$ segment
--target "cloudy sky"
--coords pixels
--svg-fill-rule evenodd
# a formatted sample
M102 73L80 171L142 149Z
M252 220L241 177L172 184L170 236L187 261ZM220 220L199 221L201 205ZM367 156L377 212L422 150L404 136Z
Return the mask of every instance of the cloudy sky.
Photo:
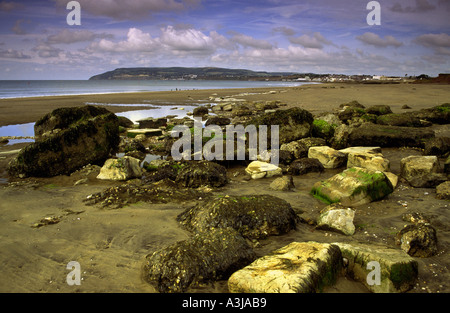
M227 0L79 0L81 11L81 25L68 25L67 17L72 11L67 9L68 0L30 0L20 1L0 0L0 79L87 79L91 76L120 67L207 66L252 69L250 70L383 75L418 75L423 73L434 76L439 73L450 72L450 0L378 0L381 7L381 25L368 25L367 20L369 0L259 0L255 1Z

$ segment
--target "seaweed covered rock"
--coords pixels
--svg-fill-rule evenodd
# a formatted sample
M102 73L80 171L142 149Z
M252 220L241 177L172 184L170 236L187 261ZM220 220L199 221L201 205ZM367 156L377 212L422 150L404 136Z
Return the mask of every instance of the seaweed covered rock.
M228 281L228 288L230 292L237 293L304 293L319 292L326 286L334 284L339 274L342 267L342 258L340 249L335 245L331 244L312 242L293 242L288 245L277 250L268 255L258 259L249 265L231 275Z
M270 138L271 134L270 131L272 125L279 125L279 145L311 136L312 126L314 119L312 113L300 108L296 107L285 110L278 110L274 112L264 114L249 121L246 125L266 125L268 129L268 137ZM268 140L269 145L271 140Z
M193 188L197 188L203 186L215 187L219 187L223 186L228 182L226 168L223 166L213 162L203 161L192 161L184 163L184 166L180 166L180 168L174 181L184 187Z
M383 125L378 125L370 123L365 123L359 127L351 129L346 142L348 146L368 146L391 147L424 147L426 141L435 137L434 131L426 128L419 128Z
M177 217L177 221L188 230L198 232L204 232L213 229L231 227L235 229L245 237L251 239L255 239L264 238L271 235L277 235L289 232L291 230L295 229L298 218L296 214L289 203L282 199L269 195L248 195L246 196L230 196L220 197L203 203L186 210Z
M371 106L365 111L369 114L373 114L378 116L388 114L393 113L390 107L391 106L385 105L373 105L375 106Z
M364 244L360 243L354 244L335 242L335 245L339 246L343 258L348 259L348 265L346 269L346 275L353 279L362 283L373 292L380 293L405 292L412 288L417 281L418 273L418 263L407 254L400 250L374 244ZM371 273L378 264L380 271L379 282ZM371 283L367 283L370 279Z
M413 113L417 118L428 121L432 123L439 124L449 124L450 118L450 103L446 103L427 109L423 109L419 111Z
M17 157L10 162L8 170L10 175L24 177L28 176L43 177L50 177L65 174L69 174L88 164L102 165L109 156L116 152L120 140L118 120L116 115L108 111L100 110L100 113L106 113L92 118L84 114L86 107L80 107L81 113L75 108L71 109L57 110L58 114L51 114L38 121L38 133L46 132L51 134L44 136L34 143L29 145L20 151ZM67 127L58 131L51 127ZM66 116L68 112L73 112L74 116ZM74 115L81 119L75 120ZM68 117L65 122L62 117Z
M160 293L175 293L184 292L190 287L200 283L229 278L232 273L249 264L256 258L254 252L243 237L237 232L230 228L220 228L197 234L186 240L177 242L169 246L147 255L143 269L143 279L156 288Z
M101 115L110 114L111 112L104 108L88 105L87 106L64 108L60 108L56 109L49 113L44 116L37 121L34 126L34 130L36 139L38 141L52 134L68 128L80 122L81 121L88 120Z
M355 206L364 204L381 199L393 192L393 187L390 181L384 173L379 171L374 171L357 167L352 167L324 181L315 183L310 193L316 198L328 204L340 202L344 205L351 206Z
M403 228L397 235L397 242L405 252L412 256L425 258L426 257L430 257L436 254L438 250L437 247L437 239L436 230L430 225L426 223L417 223L419 224L409 225Z
M376 119L376 123L382 125L398 126L411 127L423 127L422 123L419 118L410 113L400 113L398 114L392 113L388 114L382 115Z

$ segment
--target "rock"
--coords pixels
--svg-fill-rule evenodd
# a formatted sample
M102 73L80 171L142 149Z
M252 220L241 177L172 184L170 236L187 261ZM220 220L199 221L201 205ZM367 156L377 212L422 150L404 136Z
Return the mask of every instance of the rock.
M355 231L355 227L353 223L355 212L353 209L345 207L341 205L337 204L333 204L321 210L319 218L317 220L317 224L316 228L320 229L331 230L339 232L345 235L353 235Z
M275 251L268 255L258 259L249 265L238 271L232 274L228 281L228 288L231 293L304 293L319 292L326 286L334 284L341 269L342 263L342 259L340 249L335 245L313 242L293 242L288 245Z
M347 157L349 153L370 153L375 154L380 153L382 152L380 147L371 147L361 146L359 147L350 147L343 149L339 150L339 152L341 152L347 155Z
M266 177L271 177L275 176L282 175L282 169L277 166L270 163L258 161L254 161L249 164L245 170L250 176L251 174L252 179L258 179Z
M339 125L337 125L328 123L327 121L320 119L315 119L313 122L313 126L312 133L314 137L318 137L323 138L327 140L330 140L334 135L335 128Z
M330 147L326 146L320 146L318 147L311 147L308 152L308 158L314 158L319 160L325 168L329 169L334 168L338 168L344 165L347 160L346 155Z
M386 175L379 171L374 171L362 168L354 167L355 168L350 168L324 181L315 183L310 193L314 196L314 197L328 204L340 202L344 205L349 206L355 206L364 204L381 199L393 192L393 187Z
M401 250L389 248L384 246L373 244L364 244L360 243L354 244L336 242L332 244L339 246L343 258L348 259L348 265L346 269L347 275L351 278L362 283L371 291L377 293L382 293L405 292L414 287L418 277L418 263L412 258ZM376 278L371 273L377 268L370 262L378 262L380 271L380 278L379 282L375 281L369 285L367 280Z
M430 140L428 140L425 144L424 155L434 155L439 157L442 156L446 156L450 151L450 137L437 137Z
M123 116L118 116L119 126L121 126L125 128L132 128L134 125L134 123L129 119Z
M400 163L401 169L401 176L408 181L409 184L414 187L420 187L424 188L429 187L434 187L439 184L446 180L446 176L440 172L439 159L435 156L408 156L410 157L403 158Z
M245 116L252 115L252 112L247 106L243 105L237 105L232 108L232 116L236 117L237 116Z
M279 191L288 191L294 189L295 187L294 185L292 176L284 176L282 177L276 178L270 185L269 187L274 190Z
M411 107L405 104L405 105L402 106L401 109L413 109Z
M369 114L373 114L378 115L376 116L383 115L393 113L389 105L375 105L370 107L365 111Z
M401 245L401 249L410 255L414 257L422 257L420 258L431 257L437 253L437 240L436 231L431 225L424 223L418 223L420 224L409 225L403 228L397 235L397 243Z
M277 110L276 112L264 114L249 121L245 126L253 124L257 126L262 125L266 125L268 128L268 138L272 137L270 131L272 125L279 125L279 143L280 145L304 138L309 137L312 130L312 124L314 119L311 113L301 108L297 107L285 110ZM268 140L269 143L272 140Z
M402 216L402 220L415 224L422 223L429 223L430 221L428 217L426 217L421 213L415 212L411 212L413 213L404 213Z
M424 147L425 142L430 139L435 137L435 134L433 130L422 128L377 125L370 123L366 123L358 127L352 129L348 136L347 143L350 146L368 146L391 147Z
M411 127L422 127L422 124L419 118L416 117L410 113L402 113L396 114L392 113L390 114L382 115L377 118L376 123L382 125L398 126Z
M0 137L0 145L5 145L9 143L9 140L6 138Z
M223 117L214 116L209 118L208 119L205 124L205 126L213 125L224 126L228 125L232 122L231 121L229 118Z
M280 147L280 151L287 151L291 153L292 153L293 157L296 159L300 158L306 154L307 154L307 149L305 152L304 146L298 141L293 141L293 142L282 144Z
M355 106L346 106L348 107L344 107L344 109L338 113L338 116L340 120L344 123L348 123L353 119L359 117L360 117L365 114L366 114L366 112L363 108Z
M278 235L286 233L296 228L296 223L299 219L290 204L284 200L270 195L245 195L243 196L227 196L218 198L204 202L184 211L177 218L181 225L193 232L206 232L211 229L231 227L237 230L243 236L250 239L256 239L265 238L271 235Z
M343 124L339 126L335 129L335 130L333 138L330 139L330 143L333 148L336 149L342 149L348 146L348 142L349 138L352 128L347 125Z
M199 107L194 108L193 112L193 116L203 116L208 114L209 112L208 108L203 106L199 106Z
M340 104L340 108L344 109L348 107L356 108L365 109L365 106L359 103L358 101L354 100L353 101L346 103Z
M127 137L132 138L134 138L140 135L145 135L143 136L150 137L161 136L162 134L162 130L158 128L155 129L151 129L144 128L140 129L129 129L127 132Z
M157 129L160 127L166 126L167 124L167 119L165 118L150 118L152 117L148 118L137 121L139 124L139 128L142 129Z
M125 156L125 157L117 159L108 159L104 165L101 169L97 179L106 180L114 180L118 181L127 180L134 178L140 178L142 175L142 171L140 167L140 161L137 159L129 156Z
M203 161L190 161L180 168L177 174L175 182L179 184L184 187L191 188L197 188L203 186L216 187L221 187L228 183L226 167L213 162Z
M296 160L291 163L288 169L288 173L292 175L301 175L306 174L310 172L322 172L324 171L324 167L321 162L317 159L313 158L302 158L297 160Z
M10 162L8 170L10 175L16 177L22 176L49 177L60 175L67 175L75 171L88 164L103 164L110 155L116 153L120 139L119 134L119 128L117 116L106 110L108 113L90 118L83 115L83 111L86 107L81 107L82 113L79 113L76 108L64 110L59 109L47 115L39 121L37 128L40 133L46 130L51 131L51 125L57 125L57 127L64 125L69 125L57 133L41 139L29 145L20 151L17 157ZM75 120L71 115L65 122L62 118L71 112L78 116L82 116L81 120ZM100 112L106 112L101 109Z
M42 134L52 135L55 131L58 132L62 130L67 129L83 121L91 119L102 115L111 114L111 112L104 108L88 105L78 107L62 108L56 109L42 117L35 123L34 128L35 136L37 141L44 139Z
M384 158L384 156L380 153L356 152L349 152L348 155L347 168L356 167L360 167L365 168L370 170L379 171L385 172L390 170L390 163L388 159Z
M432 123L439 124L448 124L450 120L450 103L444 103L444 104L436 106L432 108L426 109L421 110L413 113L417 118L428 121Z
M220 228L197 234L186 240L177 242L165 248L158 250L151 254L147 255L143 268L143 276L144 280L155 287L160 293L175 293L184 292L190 287L202 283L227 278L234 272L250 263L255 259L255 255L252 249L240 235L235 230L228 228L224 229Z
M449 200L450 200L450 181L446 181L446 182L439 184L436 188L436 196L438 199Z
M394 189L395 189L398 183L398 177L397 175L390 172L383 172L389 180L391 183Z

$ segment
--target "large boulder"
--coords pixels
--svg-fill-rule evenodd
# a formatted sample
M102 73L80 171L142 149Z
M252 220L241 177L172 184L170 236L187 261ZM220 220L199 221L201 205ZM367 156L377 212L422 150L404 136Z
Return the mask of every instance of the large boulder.
M372 170L385 172L390 170L390 161L384 157L381 153L361 152L351 152L348 154L347 165L348 168L355 167L360 167Z
M232 196L220 197L195 206L186 210L177 217L177 220L190 231L201 232L206 232L211 229L231 227L235 229L247 238L254 239L264 238L271 235L277 235L285 233L296 228L296 223L299 219L290 204L284 200L270 195L248 195L246 196Z
M340 250L336 245L313 242L293 242L288 245L275 251L268 255L260 258L242 269L232 274L228 281L228 288L231 293L304 293L319 292L326 286L333 285L338 277L342 266L342 258Z
M47 114L38 120L36 122L34 126L36 141L39 141L53 134L69 128L70 127L82 121L88 120L101 115L110 114L111 112L104 108L88 105L87 106L64 108L59 108Z
M264 114L249 121L246 125L266 125L268 129L268 137L271 137L271 125L279 125L279 145L304 138L309 137L312 131L313 116L310 112L297 107L286 110L278 110L275 112ZM268 145L270 144L270 140L268 140Z
M103 165L106 159L116 152L120 141L118 119L116 115L107 111L102 110L98 112L106 114L91 117L85 113L86 107L80 107L81 113L75 108L54 111L37 122L36 130L40 137L36 142L29 145L20 151L17 157L11 161L8 168L10 175L24 177L28 176L43 177L50 177L65 174L69 174L88 164ZM68 113L71 112L80 119L76 119Z
M359 127L351 129L347 139L348 146L368 146L391 147L424 147L426 141L435 137L434 131L426 128L419 128L395 126L381 125L366 123Z
M446 181L446 175L442 173L440 167L438 158L435 156L408 156L410 157L403 158L400 163L401 167L401 176L408 181L409 184L414 187L434 187L443 182Z
M342 166L346 163L347 159L346 155L330 147L326 146L320 146L318 147L311 147L308 152L308 158L313 158L318 160L325 168L329 169L338 168Z
M332 243L340 247L342 255L348 262L346 269L346 275L353 279L362 283L372 292L379 293L405 292L412 288L417 281L418 273L418 263L407 254L400 250L374 244L364 244L360 243L352 244L336 242ZM379 281L377 280L378 275Z
M197 234L186 240L177 242L165 248L158 250L151 254L147 255L143 268L143 276L144 280L153 286L161 293L174 293L185 292L189 287L194 286L199 283L208 282L220 279L226 279L234 272L247 265L256 258L254 252L243 237L238 234L235 230L228 228L220 228Z
M426 223L416 223L418 224L409 225L403 228L397 235L397 242L405 252L414 257L430 257L436 254L438 250L437 247L437 239L436 230L430 225Z
M390 181L383 172L370 170L357 167L352 167L324 181L315 183L310 193L316 198L328 204L340 202L344 205L349 206L355 206L364 204L381 199L393 192L393 187Z

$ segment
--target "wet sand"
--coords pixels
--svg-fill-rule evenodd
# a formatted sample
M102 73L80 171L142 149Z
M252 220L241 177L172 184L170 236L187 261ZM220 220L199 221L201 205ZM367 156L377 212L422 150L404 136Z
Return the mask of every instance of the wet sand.
M179 226L175 219L178 214L201 200L180 203L154 204L141 202L115 210L100 209L96 206L87 206L83 201L88 195L122 183L96 180L96 171L88 175L88 183L74 186L75 182L87 176L82 170L70 176L16 180L6 184L6 165L17 154L9 152L22 148L27 144L0 146L0 292L156 292L141 277L141 266L146 255L162 247L187 238L190 234ZM227 90L86 96L0 101L1 118L0 125L32 122L59 106L81 105L85 102L114 103L138 103L145 100L156 100L184 104L205 100L214 93L252 100L280 100L291 106L298 105L315 113L335 110L341 103L356 100L365 105L389 104L394 112L402 111L401 106L407 103L414 110L450 101L450 87L439 85L336 85L315 85L292 88L279 88L275 94L262 94L275 89L259 90ZM408 223L402 220L402 214L409 212L419 212L430 218L432 226L437 230L439 254L429 258L415 258L419 264L419 278L416 286L410 292L450 292L450 259L448 253L450 246L450 201L435 199L435 188L412 188L401 180L396 190L383 200L356 207L355 225L357 230L352 237L329 231L317 230L307 223L299 223L297 229L284 235L261 240L255 250L260 257L293 241L344 242L371 242L399 248L395 243L395 234ZM269 187L274 178L246 181L243 166L228 167L229 184L212 192L217 195L271 194L287 200L305 221L314 219L325 205L308 194L314 182L331 177L343 169L330 170L294 177L295 192L272 191ZM410 155L421 155L420 150L389 148L382 151L391 163L391 171L397 175L400 171L400 159ZM363 285L342 277L335 286L327 288L324 292L368 292ZM66 283L67 265L71 260L81 263L81 286L70 286ZM189 292L227 292L226 280L212 284L191 288ZM60 218L58 223L37 228L31 227L43 218L52 216ZM107 107L116 112L130 110L123 107ZM246 96L235 96L244 92L260 94ZM33 103L39 104L32 111ZM2 115L5 108L7 116Z

